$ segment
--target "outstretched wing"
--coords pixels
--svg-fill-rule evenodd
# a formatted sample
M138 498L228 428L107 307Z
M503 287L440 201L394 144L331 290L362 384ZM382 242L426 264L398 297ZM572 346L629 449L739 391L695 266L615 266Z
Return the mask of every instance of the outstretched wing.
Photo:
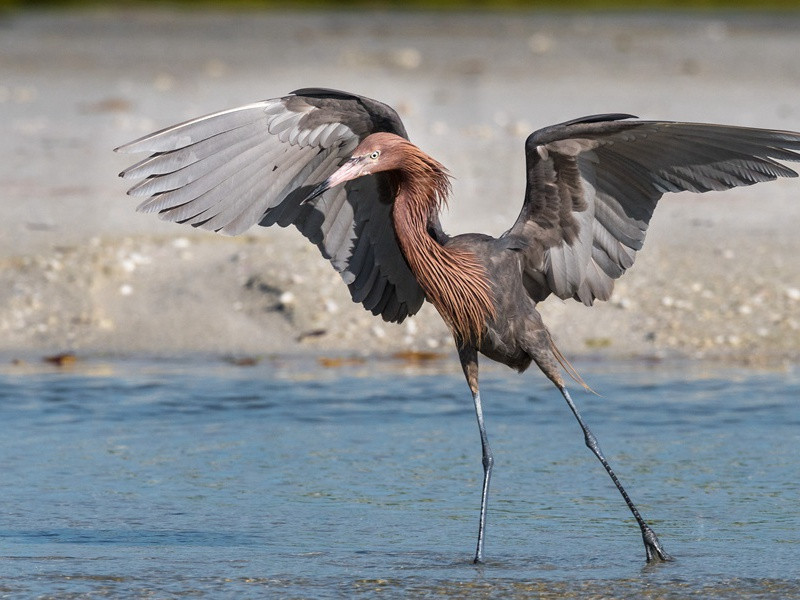
M784 177L794 177L798 174L775 160L800 161L800 133L704 124L621 120L635 117L615 114L583 118L536 131L526 140L527 186L523 208L514 226L505 235L523 254L524 285L533 299L540 301L552 293L563 299L572 297L590 306L595 299L608 300L615 280L633 264L637 250L641 248L657 202L665 192L723 190Z
M120 173L125 179L144 179L129 190L130 195L146 198L136 210L157 213L162 219L235 235L255 225L295 225L333 265L348 286L353 300L386 320L399 322L420 309L425 296L401 254L390 218L393 190L383 175L368 176L331 190L311 202L302 203L310 191L339 167L363 138L382 130L407 137L402 121L392 108L371 99L331 90L313 88L298 90L285 97L267 100L198 118L151 134L117 149L120 153L151 152L151 156Z

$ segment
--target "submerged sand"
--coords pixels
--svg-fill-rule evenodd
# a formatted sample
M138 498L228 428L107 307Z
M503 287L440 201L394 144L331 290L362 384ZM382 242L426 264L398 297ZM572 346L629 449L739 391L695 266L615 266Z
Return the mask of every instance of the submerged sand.
M343 88L381 99L399 109L413 140L448 166L457 181L444 225L449 232L481 231L497 235L511 225L519 209L524 187L523 140L533 129L586 114L625 111L645 118L714 122L800 130L800 16L507 14L391 13L215 13L112 11L80 13L25 13L3 18L0 42L0 203L5 223L0 231L0 354L10 357L59 353L168 356L195 353L242 356L318 352L358 356L402 352L452 352L450 336L430 305L400 326L382 322L351 302L339 277L313 247L292 230L257 228L235 239L197 231L133 212L136 204L115 174L138 157L113 155L112 148L151 131L191 117L310 86ZM560 348L569 356L719 358L760 365L797 364L800 354L800 180L787 180L719 194L667 196L657 209L646 245L633 268L618 282L614 299L591 308L551 298L539 306Z

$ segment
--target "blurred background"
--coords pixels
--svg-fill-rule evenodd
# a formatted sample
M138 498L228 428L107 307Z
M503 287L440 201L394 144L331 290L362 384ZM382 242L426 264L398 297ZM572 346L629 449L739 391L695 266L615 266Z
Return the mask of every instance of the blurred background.
M123 7L179 7L189 9L292 9L296 8L353 9L411 8L424 9L478 9L482 10L507 9L534 10L538 9L579 10L637 10L660 9L673 10L677 9L768 10L793 10L798 8L797 0L573 0L359 0L222 0L218 1L204 0L122 0L115 2L99 0L1 0L0 5L11 8L36 7L93 7L104 6Z
M639 2L299 2L5 2L0 3L0 202L5 220L0 235L0 351L178 352L195 349L250 352L342 347L367 351L397 345L413 348L449 347L449 336L432 310L397 330L352 305L337 275L296 232L257 229L233 240L169 224L138 213L117 172L143 157L115 155L111 149L152 131L200 115L313 86L333 87L374 97L398 109L412 140L451 169L455 193L443 223L449 232L481 231L497 235L510 226L519 209L524 188L524 138L537 128L588 114L621 111L652 119L700 121L800 130L800 15L798 2ZM800 345L797 320L800 282L794 259L798 210L796 181L785 181L717 196L677 196L659 206L644 254L618 286L614 301L588 312L573 303L548 302L549 320L572 352L723 354L751 355L756 351L795 353Z
M620 111L649 119L704 121L800 131L800 5L786 0L735 2L600 1L194 2L0 2L0 414L1 524L0 596L27 598L145 597L484 598L800 598L797 399L800 394L800 180L785 180L718 194L668 196L656 211L645 247L609 301L591 308L550 298L539 307L559 347L600 395L576 394L576 400L638 505L678 561L645 569L639 533L605 474L581 442L579 430L548 381L532 370L521 377L483 360L481 373L489 430L496 457L486 570L471 566L481 469L474 416L450 335L430 305L399 326L383 323L352 302L338 275L296 231L258 228L234 239L168 223L139 212L118 172L144 157L115 154L112 148L179 121L312 86L334 87L373 97L396 107L413 141L451 169L454 194L442 221L449 232L502 233L517 216L525 187L523 141L535 129L585 115Z

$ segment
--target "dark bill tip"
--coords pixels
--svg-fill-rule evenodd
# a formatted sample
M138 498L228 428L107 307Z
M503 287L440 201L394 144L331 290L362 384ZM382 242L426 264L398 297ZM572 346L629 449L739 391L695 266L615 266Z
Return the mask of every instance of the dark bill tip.
M328 178L311 191L308 196L302 200L301 204L306 203L318 197L331 188L330 182L330 178Z
M342 184L362 176L362 166L363 158L350 158L326 179L315 188L302 202L305 203L319 196L328 190Z

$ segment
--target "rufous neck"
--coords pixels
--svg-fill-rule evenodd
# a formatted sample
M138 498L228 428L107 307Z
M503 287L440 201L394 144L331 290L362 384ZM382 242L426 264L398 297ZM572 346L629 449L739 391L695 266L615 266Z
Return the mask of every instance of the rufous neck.
M487 319L494 316L494 305L491 298L491 290L485 270L474 253L466 249L457 249L439 244L429 233L429 226L438 213L439 206L446 198L435 190L420 179L410 182L401 177L393 211L394 226L400 247L412 272L425 292L427 298L436 308L461 344L479 344L485 328Z

